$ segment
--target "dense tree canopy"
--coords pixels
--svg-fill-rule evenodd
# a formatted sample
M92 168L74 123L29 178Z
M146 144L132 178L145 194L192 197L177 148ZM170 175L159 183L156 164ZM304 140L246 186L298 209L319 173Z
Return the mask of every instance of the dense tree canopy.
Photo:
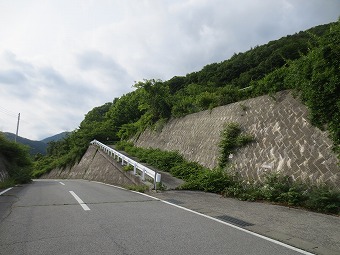
M61 166L69 162L73 162L81 156L92 139L97 139L103 141L125 139L142 132L145 128L166 120L172 117L178 117L245 99L286 89L294 89L300 93L302 99L310 109L311 122L321 128L328 129L333 139L335 148L340 155L339 145L340 141L340 62L340 21L333 23L319 26L254 48L244 53L234 54L231 58L220 63L207 64L201 71L190 73L185 76L176 76L167 81L163 81L154 79L137 82L134 86L136 90L101 106L94 108L87 114L77 130L62 142L50 143L47 157L55 157Z

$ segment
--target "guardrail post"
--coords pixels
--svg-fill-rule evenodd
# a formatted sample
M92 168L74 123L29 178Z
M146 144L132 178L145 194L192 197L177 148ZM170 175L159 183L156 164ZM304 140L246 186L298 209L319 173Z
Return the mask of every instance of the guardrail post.
M157 183L156 182L157 172L155 172L154 179L154 189L157 193Z
M142 179L144 182L145 178L145 171L146 173L145 168L143 168L142 175Z
M156 182L161 182L161 174L157 173L156 172L155 179Z
M136 169L137 167L135 162L134 167L134 175L136 175Z

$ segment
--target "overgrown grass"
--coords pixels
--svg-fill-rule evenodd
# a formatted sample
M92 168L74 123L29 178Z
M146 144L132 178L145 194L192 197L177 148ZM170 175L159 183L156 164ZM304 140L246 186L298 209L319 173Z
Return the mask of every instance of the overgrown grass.
M15 186L16 184L16 182L12 179L7 179L1 182L0 183L0 189L4 189Z
M197 163L185 161L181 155L177 152L168 152L157 149L147 149L135 147L130 143L122 141L115 146L121 150L125 151L131 155L137 157L141 156L143 161L164 171L170 172L174 176L180 178L186 181L179 189L196 190L217 193L226 196L248 201L267 201L289 206L303 207L317 212L339 214L340 212L340 191L324 185L319 186L292 180L289 176L274 172L265 174L263 182L253 182L245 181L238 173L233 171L228 168L218 168L211 170Z
M135 170L133 169L135 168L131 165L127 165L123 167L123 170L127 172Z
M162 151L159 149L151 149L153 148L147 149L134 147L133 144L125 141L121 141L116 144L116 148L119 150L123 150L132 156L137 157L141 161L153 166L162 171L170 172L171 168L179 164L184 162L184 158L177 152L170 152Z
M126 188L126 189L135 191L139 192L144 193L149 190L149 186L141 184L142 185L125 185L124 188Z

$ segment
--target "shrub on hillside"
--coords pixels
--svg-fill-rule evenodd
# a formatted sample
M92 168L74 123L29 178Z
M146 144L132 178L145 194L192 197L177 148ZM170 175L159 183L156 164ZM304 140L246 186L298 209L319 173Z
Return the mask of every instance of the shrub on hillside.
M31 180L32 164L32 160L30 156L28 147L8 140L0 133L0 154L5 158L8 163L7 168L10 180L14 183L26 183Z

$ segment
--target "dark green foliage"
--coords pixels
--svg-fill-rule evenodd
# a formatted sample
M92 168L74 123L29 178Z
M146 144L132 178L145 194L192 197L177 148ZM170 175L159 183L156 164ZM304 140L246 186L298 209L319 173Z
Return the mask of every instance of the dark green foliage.
M280 195L289 191L291 184L291 182L289 176L283 176L276 173L272 173L274 174L269 174L265 176L265 180L261 189L261 191L263 198L267 200L276 202L280 199Z
M340 45L340 21L330 25L330 26L320 37L314 36L313 42L313 46L308 53L293 61L291 60L287 61L285 65L268 74L262 79L251 83L254 96L268 93L272 93L286 89L294 89L299 92L300 97L309 109L311 123L323 130L328 130L334 143L334 150L340 159ZM318 30L318 36L320 31Z
M246 183L242 181L235 173L232 185L226 187L222 193L224 196L238 198L236 199L247 201L256 201L261 200L263 199L259 185L255 185L254 183Z
M140 104L141 104L139 99L143 96L143 91L137 90L114 100L113 104L108 111L105 116L105 121L101 124L105 125L107 130L110 130L111 134L110 139L112 141L118 140L119 138L124 139L132 136L137 133L140 127L136 123L141 117L145 111L140 109Z
M241 134L242 131L238 123L232 123L234 122L227 124L224 130L222 131L221 136L221 140L219 144L220 152L219 162L219 166L220 168L224 168L228 162L230 154L234 153L236 149L241 147L253 141L254 140L253 136L246 134Z
M309 108L310 112L310 120L312 124L317 126L321 129L326 129L330 132L334 145L334 149L340 157L340 45L340 22L335 23L337 24L332 25L330 31L323 37L319 39L320 46L312 51L307 55L292 63L287 70L287 74L284 80L284 86L294 88L300 92L301 98Z
M159 149L155 149L149 148L150 149L138 148L134 147L132 143L121 141L116 144L116 148L120 150L124 150L132 156L137 157L141 162L145 162L155 167L160 170L168 172L175 166L185 161L182 156L177 152L166 152Z
M340 213L340 192L338 191L333 190L328 187L324 186L319 186L321 187L312 187L308 194L308 198L305 202L305 206L310 209L315 211L331 213L338 214Z
M207 65L197 72L190 73L185 76L176 76L165 82L153 79L137 82L134 86L136 90L99 107L94 108L87 114L77 130L71 133L67 139L55 144L50 144L48 151L49 160L38 159L36 172L42 173L51 169L56 166L61 167L75 163L82 156L91 140L96 139L102 142L110 142L137 136L149 126L159 131L166 120L173 117L181 117L185 115L261 95L268 94L272 95L279 90L294 89L301 97L310 110L310 119L313 124L329 131L334 143L334 149L340 157L340 72L339 68L340 36L340 21L334 23L320 26L256 47L244 53L235 54L231 58L220 63L214 63ZM233 150L251 140L251 137L237 137L224 144L223 155L220 163L221 167L227 163L228 157ZM173 167L157 158L155 163L168 171ZM143 161L150 160L148 153L144 152L139 155ZM295 197L293 189L286 197Z
M139 99L140 103L139 104L139 109L144 110L152 116L150 125L154 123L159 119L168 118L171 116L171 108L170 91L168 85L160 80L156 80L152 79L153 80L145 80L141 82L136 83L134 86L142 92L142 96Z
M205 191L205 192L222 193L227 186L228 188L231 184L232 186L233 181L232 177L223 169L219 168L211 170L209 169L204 169L203 171L199 171L197 175L191 175L190 177L185 184L183 184L181 188L184 189L189 189Z
M206 170L204 167L195 162L190 162L184 161L181 163L179 163L174 166L170 169L170 173L174 176L182 179L187 181L192 177L190 176L195 176L202 172Z
M57 167L58 163L58 162L57 158L49 156L43 156L45 157L37 158L34 162L34 169L32 175L33 178L38 178L45 173L47 173Z
M4 160L9 177L11 183L28 183L31 179L32 165L32 161L29 152L29 147L7 140L1 132L0 135L0 155Z

